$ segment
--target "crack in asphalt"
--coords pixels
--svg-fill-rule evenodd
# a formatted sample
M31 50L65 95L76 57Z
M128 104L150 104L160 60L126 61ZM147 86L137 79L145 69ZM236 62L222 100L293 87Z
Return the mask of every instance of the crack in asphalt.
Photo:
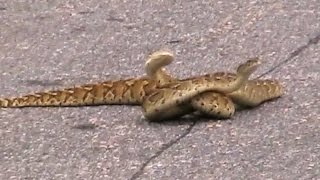
M318 43L320 40L320 33L314 37L309 39L308 43L302 46L301 46L291 53L290 52L289 57L279 63L273 67L271 68L267 71L263 73L259 76L258 75L257 79L262 77L274 71L279 68L285 64L289 63L295 60L293 59L296 57L309 47L312 45L318 44Z
M159 156L168 149L189 134L195 125L196 123L196 121L193 121L185 131L184 133L180 134L180 136L175 139L171 140L170 142L163 145L155 154L145 161L139 169L130 179L130 180L134 180L138 178L143 172L145 168L151 161Z
M196 121L193 121L190 125L185 131L185 132L181 134L178 138L174 139L168 143L164 144L157 152L145 161L139 169L130 179L130 180L134 180L140 177L142 174L145 168L150 162L158 157L168 149L175 144L185 137L191 132L193 128L196 124ZM285 64L292 62L294 58L300 54L305 50L312 45L318 44L318 43L320 40L320 32L318 35L314 37L309 39L308 43L302 46L301 46L291 53L290 52L289 57L279 63L267 71L263 73L259 76L256 78L260 78L268 74L269 74L279 68Z

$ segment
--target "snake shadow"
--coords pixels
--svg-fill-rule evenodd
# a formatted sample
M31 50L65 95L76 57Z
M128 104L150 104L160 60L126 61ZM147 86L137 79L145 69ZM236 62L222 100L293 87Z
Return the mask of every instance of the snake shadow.
M233 116L229 118L221 118L207 115L199 113L200 112L194 112L194 113L174 118L167 119L159 121L149 121L143 117L139 118L141 119L135 119L139 122L146 122L151 125L153 124L156 125L174 126L181 125L189 125L195 123L206 123L210 121L211 122L225 121L229 121L229 122L234 120L234 116ZM242 107L238 109L237 109L236 113L244 113L252 110L253 109L257 109L260 107Z
M226 119L216 118L211 116L211 117L195 113L194 114L190 114L180 117L172 118L159 121L149 121L143 117L142 117L139 119L137 119L137 122L146 122L151 125L160 125L171 126L184 125L188 125L196 123L205 123L211 121L218 121L225 120L229 120L232 118Z

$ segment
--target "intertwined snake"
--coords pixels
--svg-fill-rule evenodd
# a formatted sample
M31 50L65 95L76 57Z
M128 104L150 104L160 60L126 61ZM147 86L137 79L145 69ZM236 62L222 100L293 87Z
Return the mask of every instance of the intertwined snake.
M107 81L94 84L88 84L65 89L48 91L25 95L20 97L6 98L0 98L0 107L8 107L12 108L17 107L44 106L73 106L96 105L110 105L114 104L125 105L142 105L145 117L151 121L159 121L184 115L194 111L198 111L210 116L226 118L231 117L234 113L236 106L256 106L265 101L279 97L284 93L283 88L279 82L275 80L248 80L250 74L254 72L260 63L257 59L252 59L239 66L236 74L223 72L216 73L179 80L173 77L166 72L163 67L171 63L174 59L172 53L165 51L157 51L149 56L145 66L147 76L139 78L134 78L122 80Z

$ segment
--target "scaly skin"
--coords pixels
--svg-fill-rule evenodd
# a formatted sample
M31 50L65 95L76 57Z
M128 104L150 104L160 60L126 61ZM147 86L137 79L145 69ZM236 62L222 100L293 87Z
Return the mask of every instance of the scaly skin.
M145 96L151 93L155 89L168 83L179 81L164 71L163 67L171 63L174 59L172 53L165 51L158 51L151 55L145 65L146 71L148 76L139 78L104 82L95 84L89 84L61 90L41 92L14 98L0 98L0 107L8 107L12 108L17 107L42 106L73 106L115 104L141 105ZM230 117L234 112L234 106L232 101L248 106L253 106L266 100L280 96L283 92L281 85L275 81L267 80L251 80L239 89L228 94L228 96L212 91L202 93L192 99L191 104L193 107L184 106L182 114L191 112L195 109L207 114L223 117ZM229 78L234 79L237 74L223 73L218 76L230 76ZM209 77L213 75L206 75L206 76L191 78L187 80Z
M190 105L184 105L183 108L170 109L170 111L178 112L177 114L184 114L196 110L208 116L212 116L220 118L230 118L234 113L236 109L244 108L249 107L254 107L262 103L279 97L283 95L284 91L282 85L276 80L248 80L248 81L243 83L243 84L239 89L234 91L231 93L220 93L212 91L202 93L198 95L191 99ZM229 76L230 79L235 79L238 74L221 72L218 72L213 75L222 77ZM166 57L172 61L174 60L173 54L167 53ZM154 75L151 79L159 80ZM170 82L175 81L172 78ZM168 81L163 83L169 83ZM148 71L148 69L145 70Z
M165 82L169 82L174 79L162 68L171 63L173 59L171 54L160 51L150 55L146 63L147 72L149 77L134 78L130 79L111 81L107 81L94 84L88 84L75 87L58 90L41 92L25 95L20 97L6 98L0 98L0 107L5 108L38 107L43 107L54 106L58 107L63 106L74 106L97 105L108 105L117 104L138 105L142 104L144 96L154 89Z
M231 93L227 94L227 96L231 98L235 103L243 107L254 107L266 101L274 99L279 97L283 95L284 93L284 89L280 82L276 80L270 80L268 79L264 80L256 79L254 80L250 80L248 81L242 86L237 90Z
M193 108L207 115L207 116L211 116L221 118L230 118L234 113L236 109L241 109L249 107L255 107L262 103L279 97L284 94L284 90L282 86L279 81L275 80L262 80L259 79L255 80L249 80L242 85L239 89L231 93L225 93L227 94L222 93L212 92L213 91L203 93L198 95L191 103ZM229 75L234 75L233 73Z
M240 65L237 70L237 76L231 76L227 73L218 73L177 81L179 82L173 82L153 90L153 92L146 96L142 105L144 110L144 114L147 119L151 121L161 121L161 120L174 118L185 114L191 112L192 106L190 102L200 94L210 91L214 91L220 93L230 93L238 89L247 81L249 77L257 68L260 64L257 58L248 60L246 63Z
M19 97L9 98L4 98L0 99L0 107L8 107L12 108L17 107L21 107L62 106L77 106L92 105L115 104L127 104L136 105L141 104L143 98L147 92L157 87L157 83L149 79L131 79L112 81L108 81L100 83L94 84L89 84L61 90L40 92Z

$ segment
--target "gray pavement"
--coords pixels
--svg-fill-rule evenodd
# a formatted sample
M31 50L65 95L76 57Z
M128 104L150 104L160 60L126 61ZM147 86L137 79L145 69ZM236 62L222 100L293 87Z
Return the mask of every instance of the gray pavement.
M54 89L91 82L142 75L144 62L148 54L161 48L170 49L176 54L176 61L169 67L170 71L180 78L222 70L232 70L240 63L251 57L258 56L265 61L263 66L255 73L255 77L280 79L285 85L287 94L278 100L266 103L257 108L239 112L230 120L219 121L212 119L181 119L176 121L163 123L149 123L143 120L140 107L120 106L81 107L75 108L42 108L0 109L0 179L291 179L320 179L320 90L319 86L320 78L320 0L297 1L255 1L251 0L237 1L111 1L49 1L12 1L0 1L0 96L14 96L47 89Z

